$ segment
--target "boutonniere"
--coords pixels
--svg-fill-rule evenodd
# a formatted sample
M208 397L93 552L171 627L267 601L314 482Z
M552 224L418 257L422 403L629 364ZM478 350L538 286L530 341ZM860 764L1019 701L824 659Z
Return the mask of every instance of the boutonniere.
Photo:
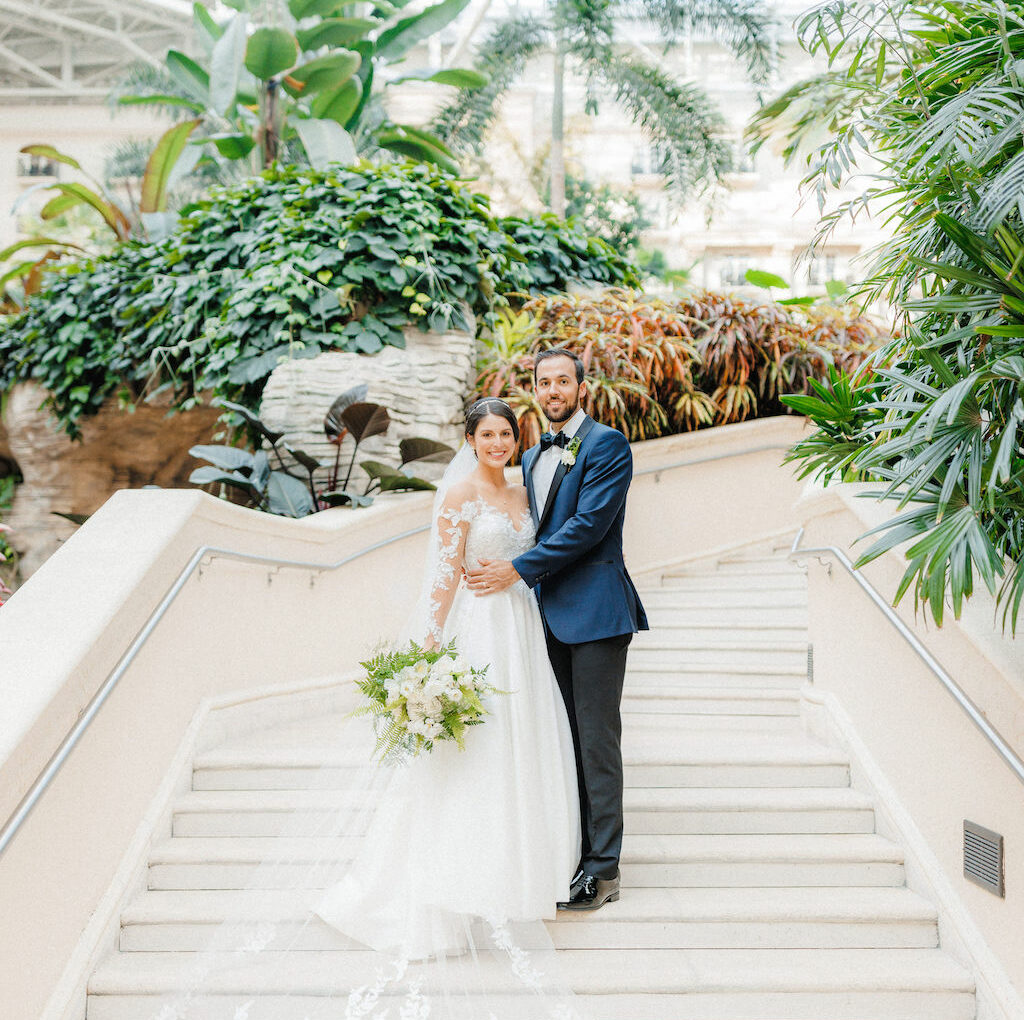
M562 451L560 457L561 463L569 467L575 464L577 455L581 446L581 439L575 435Z

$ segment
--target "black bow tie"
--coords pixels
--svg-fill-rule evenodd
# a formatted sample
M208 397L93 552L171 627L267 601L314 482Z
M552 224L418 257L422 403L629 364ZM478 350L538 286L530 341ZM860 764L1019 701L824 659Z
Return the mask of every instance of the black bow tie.
M564 449L567 444L567 439L563 432L554 433L546 432L540 436L540 444L542 452L553 445Z

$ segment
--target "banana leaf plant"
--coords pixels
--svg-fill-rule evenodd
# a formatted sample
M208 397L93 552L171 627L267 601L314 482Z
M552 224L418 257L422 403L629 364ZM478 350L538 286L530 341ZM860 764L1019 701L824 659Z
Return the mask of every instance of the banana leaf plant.
M175 214L168 211L168 193L178 180L192 169L201 153L197 149L182 161L190 135L201 122L195 119L173 125L158 140L148 160L141 182L140 198L137 206L126 208L114 196L110 189L86 172L76 159L47 144L32 144L19 149L21 153L49 159L79 173L88 183L77 180L43 183L28 189L19 196L12 211L16 213L29 196L40 190L55 193L42 207L38 217L47 224L78 206L92 209L115 243L135 238L158 240L170 230ZM19 253L42 249L43 254L19 261L0 274L0 292L6 293L12 304L23 305L26 298L41 289L45 265L73 251L84 252L80 245L41 233L21 239L0 251L0 266ZM6 289L12 281L20 284L20 301Z
M200 4L194 4L195 31L205 53L196 60L177 50L167 51L163 84L153 84L152 75L138 75L143 92L119 96L120 104L149 104L191 113L204 123L197 142L213 146L220 161L244 163L252 173L285 158L303 160L320 169L332 162L353 162L380 149L457 170L452 153L436 134L389 119L382 99L386 86L413 79L460 89L480 88L489 82L485 74L461 68L433 69L399 76L384 70L404 59L412 48L442 30L462 12L470 0L441 0L412 15L403 12L409 0L376 4L354 16L351 0L289 0L280 24L252 28L251 20L260 5L257 0L232 0L234 12L219 22ZM132 77L127 78L121 91L132 90Z
M372 460L360 463L369 478L362 492L349 487L359 445L366 439L386 432L391 420L384 406L364 401L368 387L364 384L342 393L332 404L324 420L325 434L339 448L333 464L322 462L306 452L281 441L285 434L269 427L247 407L228 401L217 401L218 405L241 418L251 434L270 448L251 451L224 445L197 445L189 451L193 457L210 462L194 470L188 479L195 485L224 485L241 497L242 504L282 516L303 517L329 507L344 506L357 507L372 504L374 493L385 491L433 490L432 482L412 475L405 468L416 461L448 461L455 453L448 445L424 438L405 439L400 444L401 469ZM345 477L339 486L340 448L346 436L354 441ZM329 474L322 481L316 476L326 468Z

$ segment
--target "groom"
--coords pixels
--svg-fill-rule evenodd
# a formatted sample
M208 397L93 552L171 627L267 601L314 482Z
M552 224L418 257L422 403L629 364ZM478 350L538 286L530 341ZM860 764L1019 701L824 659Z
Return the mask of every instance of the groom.
M619 897L618 867L623 826L620 704L628 646L635 631L648 629L645 613L622 560L622 533L626 497L633 471L629 443L620 432L594 422L579 406L586 391L583 362L570 351L553 347L535 356L534 392L551 428L523 457L523 472L538 545L512 561L481 561L481 567L466 574L469 588L481 594L501 591L520 579L536 590L545 624L549 656L565 702L575 745L583 837L580 867L572 881L569 901L557 904L561 909L591 910Z

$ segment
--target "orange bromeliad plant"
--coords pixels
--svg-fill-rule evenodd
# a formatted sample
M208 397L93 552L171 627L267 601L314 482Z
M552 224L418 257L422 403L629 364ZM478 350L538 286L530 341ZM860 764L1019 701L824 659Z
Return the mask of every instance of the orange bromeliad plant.
M827 304L797 307L745 300L737 296L700 293L672 302L616 289L596 295L549 295L530 298L517 313L500 319L485 341L478 367L477 394L501 396L512 404L520 421L523 450L536 442L547 424L531 390L534 354L550 346L565 346L579 355L587 369L589 386L584 408L597 419L623 432L631 442L761 416L789 413L779 399L785 393L809 391L808 379L825 379L830 364L850 374L878 344L884 335L879 326L852 307Z

